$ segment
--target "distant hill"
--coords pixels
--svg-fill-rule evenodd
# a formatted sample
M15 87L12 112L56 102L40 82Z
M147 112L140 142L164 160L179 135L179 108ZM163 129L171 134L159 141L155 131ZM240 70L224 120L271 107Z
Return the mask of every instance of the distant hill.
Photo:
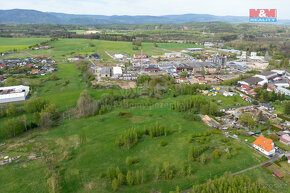
M153 16L130 16L124 15L120 16L116 15L111 16L97 15L83 15L69 14L49 12L43 12L34 10L15 9L11 10L0 10L0 23L5 24L33 24L37 23L60 24L73 24L84 25L107 24L133 24L156 23L166 23L179 24L191 22L215 22L215 21L231 23L244 23L248 22L248 17L244 16L217 16L206 14L191 14L175 15ZM290 25L290 20L282 20L277 24Z

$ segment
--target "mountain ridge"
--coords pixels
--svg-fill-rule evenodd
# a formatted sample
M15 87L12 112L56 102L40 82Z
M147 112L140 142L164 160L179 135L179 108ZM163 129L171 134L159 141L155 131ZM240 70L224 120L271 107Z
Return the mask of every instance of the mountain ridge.
M209 14L188 14L155 16L145 15L138 15L134 16L126 15L114 15L110 16L102 15L71 14L64 13L48 12L43 12L35 10L21 9L13 9L9 10L0 10L0 24L37 24L41 23L52 24L68 24L85 25L108 24L142 24L157 23L180 24L192 22L215 22L238 23L248 23L248 16L217 16ZM281 20L276 23L278 24L283 25L290 25L290 20Z

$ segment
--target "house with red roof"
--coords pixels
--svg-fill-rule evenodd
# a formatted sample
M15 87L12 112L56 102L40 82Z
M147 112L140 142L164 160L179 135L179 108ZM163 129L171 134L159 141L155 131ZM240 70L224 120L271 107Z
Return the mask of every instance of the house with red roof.
M39 69L34 69L29 73L32 74L38 74L39 73Z
M275 153L275 149L274 144L272 140L264 137L262 136L259 137L252 143L253 147L263 153L268 156L273 154Z
M144 54L134 54L133 58L134 56L134 59L146 59L148 56Z

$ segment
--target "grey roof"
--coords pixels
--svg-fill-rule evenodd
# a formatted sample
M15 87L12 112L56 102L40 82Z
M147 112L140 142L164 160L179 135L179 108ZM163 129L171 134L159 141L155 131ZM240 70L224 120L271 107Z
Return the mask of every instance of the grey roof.
M268 71L260 74L260 75L264 76L277 75L277 73L276 72Z
M258 83L259 82L263 81L263 79L258 77L252 77L242 80L243 81L251 85L254 85Z
M103 67L101 70L101 74L110 74L111 72L111 71L110 67Z
M285 79L284 79L280 81L274 81L274 84L280 84L278 83L282 84L280 83L284 84L282 83L287 83L289 82Z

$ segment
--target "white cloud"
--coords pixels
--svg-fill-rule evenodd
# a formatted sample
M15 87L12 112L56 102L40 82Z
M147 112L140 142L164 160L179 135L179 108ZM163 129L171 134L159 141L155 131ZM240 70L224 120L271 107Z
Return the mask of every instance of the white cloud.
M8 1L0 0L1 9L11 9L15 8L28 9L34 9L43 11L56 12L83 14L117 15L154 15L177 14L191 13L221 15L227 15L248 16L249 9L258 8L278 9L278 19L290 19L289 9L290 5L290 0L245 0L241 1L229 0L155 0L47 0L43 1L37 0L16 0Z

